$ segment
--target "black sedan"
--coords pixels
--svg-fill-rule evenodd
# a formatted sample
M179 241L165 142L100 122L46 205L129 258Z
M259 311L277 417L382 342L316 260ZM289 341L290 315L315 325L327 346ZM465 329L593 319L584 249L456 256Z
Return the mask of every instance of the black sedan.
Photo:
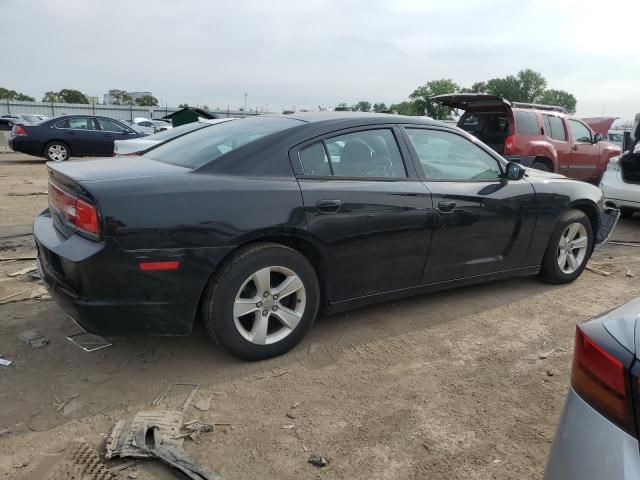
M132 129L121 122L107 117L80 115L72 115L53 118L37 124L17 124L13 127L9 140L9 147L15 151L45 158L50 161L60 162L68 160L72 156L109 156L113 155L114 141L140 137L146 135Z
M606 240L618 217L618 211L605 208L601 191L592 185L509 163L475 138L457 128L424 119L392 115L337 112L284 117L263 116L228 122L194 132L159 146L140 157L55 164L49 162L49 208L36 218L34 227L40 269L51 294L77 322L91 332L109 336L137 334L190 335L195 319L201 318L212 337L229 352L244 359L262 359L285 353L300 341L312 325L318 311L334 312L370 303L496 279L537 274L554 284L573 281L582 273L595 245Z

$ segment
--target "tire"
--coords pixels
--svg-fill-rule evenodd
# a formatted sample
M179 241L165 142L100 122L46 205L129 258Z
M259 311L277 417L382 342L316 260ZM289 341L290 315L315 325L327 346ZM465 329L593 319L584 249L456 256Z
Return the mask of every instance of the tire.
M63 142L59 141L52 141L47 144L44 149L44 155L47 160L57 162L65 161L69 159L70 155L70 150L67 144Z
M555 227L549 241L543 260L540 275L542 279L551 283L562 284L571 282L578 278L583 271L591 255L593 248L594 237L591 224L586 214L579 210L572 209L562 214ZM574 248L563 247L574 229L575 233L571 244ZM565 268L560 267L564 258ZM571 256L566 252L571 251ZM573 256L574 262L570 261Z
M625 219L628 219L632 217L635 212L635 210L631 208L625 207L621 207L620 210L620 216Z
M547 172L551 172L551 170L547 163L540 161L534 161L531 166L531 168Z
M241 359L253 361L265 359L284 354L300 342L312 326L316 317L320 300L319 283L315 269L305 257L294 249L275 243L260 243L241 248L228 259L207 286L203 299L203 321L208 333L224 350ZM302 287L280 298L275 295L286 282L290 282L290 288ZM286 327L282 319L286 319L293 328ZM265 298L263 290L268 290L269 295ZM265 270L270 268L270 272L266 277ZM266 315L266 328L264 321Z

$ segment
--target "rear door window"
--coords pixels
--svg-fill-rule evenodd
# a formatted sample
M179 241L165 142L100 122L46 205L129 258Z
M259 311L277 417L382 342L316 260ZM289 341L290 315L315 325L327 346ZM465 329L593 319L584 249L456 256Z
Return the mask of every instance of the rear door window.
M540 129L538 123L537 115L533 112L527 112L518 111L514 112L515 117L516 131L517 134L524 135L535 136L540 134Z
M331 166L326 153L323 142L317 142L302 149L299 154L303 169L304 175L321 176L331 176L332 174Z
M559 117L552 115L543 114L544 126L547 136L553 139L562 141L566 141L567 139L566 133L562 119Z
M78 117L76 118L72 118L66 119L61 122L56 123L56 128L62 128L78 130L96 130L93 118L83 117Z

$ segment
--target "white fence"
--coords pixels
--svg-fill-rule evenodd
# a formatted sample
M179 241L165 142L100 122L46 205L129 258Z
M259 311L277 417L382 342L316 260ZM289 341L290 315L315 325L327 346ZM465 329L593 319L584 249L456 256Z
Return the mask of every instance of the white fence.
M137 117L154 118L160 118L170 113L177 111L178 109L174 107L151 107L129 106L106 105L100 104L72 104L62 103L28 102L6 101L0 101L0 116L10 114L38 114L53 117L68 114L98 115L121 120L132 120ZM237 117L256 115L256 112L244 112L229 110L223 110L215 111L211 110L211 113L222 116Z

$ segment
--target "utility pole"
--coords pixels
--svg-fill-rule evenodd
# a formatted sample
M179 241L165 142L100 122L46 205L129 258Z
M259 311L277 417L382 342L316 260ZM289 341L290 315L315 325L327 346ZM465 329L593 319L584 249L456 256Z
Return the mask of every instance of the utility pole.
M247 93L244 93L244 110L246 113L247 109Z

